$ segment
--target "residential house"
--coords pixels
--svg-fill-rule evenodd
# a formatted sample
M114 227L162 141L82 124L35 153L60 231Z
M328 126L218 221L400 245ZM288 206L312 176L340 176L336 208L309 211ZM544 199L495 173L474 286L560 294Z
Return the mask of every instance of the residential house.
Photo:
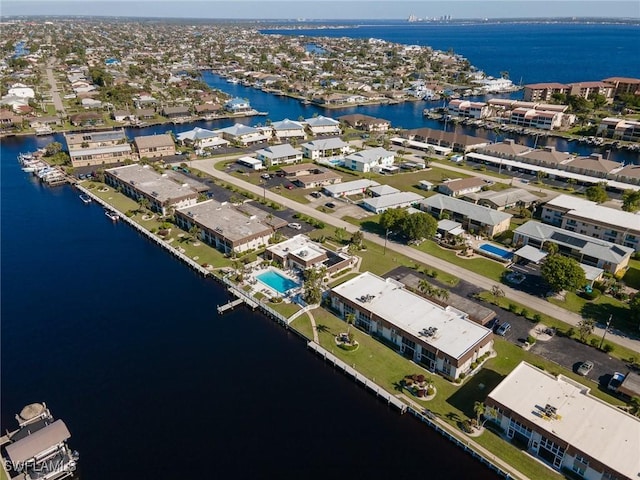
M289 239L266 248L264 255L265 259L278 262L283 268L304 271L310 268L325 269L328 275L350 268L355 262L355 258L345 253L331 250L318 243L311 240L305 235L299 234Z
M138 136L133 139L140 158L146 157L151 158L164 157L174 155L176 154L175 144L173 138L170 134L156 134L158 135Z
M483 188L488 186L488 184L484 179L476 177L469 177L467 178L450 180L445 182L438 186L438 192L454 197L462 196L481 191Z
M294 121L287 119L282 120L284 121L274 122L270 126L275 137L280 140L292 138L300 138L304 139L306 136L304 126L299 122Z
M488 190L464 195L465 200L497 210L501 211L513 208L527 208L538 203L540 198L527 190L519 188L508 188L508 189L497 191Z
M115 122L124 122L132 120L132 118L131 113L127 110L114 110L111 115Z
M170 119L174 120L183 119L191 117L191 112L189 107L185 106L174 106L170 107L163 107L162 115Z
M121 191L126 195L139 202L143 198L148 201L150 209L166 216L170 209L190 206L196 204L199 194L198 190L187 183L180 183L172 178L167 174L160 174L148 165L133 164L105 170L105 182L112 187Z
M222 138L220 133L198 127L193 128L195 129L177 134L177 139L181 144L193 146L197 154L204 154L206 150L229 146L229 141Z
M505 434L514 444L553 469L592 480L629 479L636 478L640 469L640 422L637 418L590 394L590 388L566 376L549 373L522 361L487 395L485 415L494 420Z
M396 208L403 208L415 205L420 201L424 199L424 197L413 192L403 192L398 192L364 199L361 204L364 208L377 214L379 214L389 209Z
M420 209L429 213L439 219L446 218L460 223L469 232L493 237L509 229L512 215L507 213L498 211L484 206L478 205L456 198L441 194L437 194L423 200L418 204Z
M66 133L64 136L71 161L73 167L103 165L118 163L133 159L133 153L131 147L123 130L111 130L113 131L78 133Z
M354 181L337 184L323 187L323 192L327 195L333 197L341 197L362 194L371 187L379 185L379 183L371 180L364 179L354 180Z
M302 161L302 151L293 147L289 144L284 144L280 145L273 145L256 151L255 153L258 159L262 161L267 167L284 164L290 164L300 162Z
M437 372L453 381L471 370L471 364L485 354L492 351L493 343L493 334L490 330L470 320L467 314L451 307L443 307L405 289L403 284L391 278L384 279L370 272L365 272L329 290L329 300L333 309L343 317L354 314L356 326L373 336L381 338L398 349L399 353L430 370Z
M387 150L381 147L356 152L345 157L344 162L345 167L354 170L365 173L372 172L378 172L382 167L392 167L395 160L395 153Z
M309 129L312 135L316 136L319 135L340 135L341 133L340 122L334 119L320 115L318 116L305 119L305 123Z
M640 121L624 119L612 117L607 117L602 119L596 134L599 136L623 140L623 141L640 142Z
M481 119L489 116L490 110L486 102L474 102L462 99L455 99L448 102L447 110L450 115L467 118Z
M328 162L337 160L342 161L346 155L350 153L352 150L348 143L336 137L337 138L331 138L319 140L315 140L302 144L304 157L316 161L323 162Z
M248 100L236 97L227 101L224 105L224 109L229 112L233 114L244 114L253 111L253 109L250 104Z
M370 132L377 132L381 133L386 132L389 128L391 123L387 120L381 119L366 115L360 114L351 114L338 117L338 120L344 123L348 126L355 129Z
M626 268L635 249L603 240L535 221L530 221L518 227L514 232L513 244L519 248L528 245L541 250L546 250L548 243L554 243L558 248L558 253L572 258L585 265L598 268L615 275Z
M237 123L232 126L220 129L214 132L221 134L224 139L230 142L245 146L254 145L266 141L267 137L259 129L241 124Z
M82 112L84 113L75 114L70 116L69 119L72 125L82 127L88 127L99 126L104 124L104 119L102 115L98 113L92 112Z
M560 195L542 205L542 212L541 217L542 221L561 228L567 230L628 247L640 252L640 215L603 206L589 200L567 195Z

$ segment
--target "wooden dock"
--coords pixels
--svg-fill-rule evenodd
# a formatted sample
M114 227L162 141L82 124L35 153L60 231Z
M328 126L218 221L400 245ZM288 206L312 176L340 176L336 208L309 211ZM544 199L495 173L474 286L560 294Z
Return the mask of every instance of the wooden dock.
M243 303L243 299L241 298L235 298L237 299L231 301L224 305L218 306L217 308L218 314L222 314L228 310L230 310L239 305Z

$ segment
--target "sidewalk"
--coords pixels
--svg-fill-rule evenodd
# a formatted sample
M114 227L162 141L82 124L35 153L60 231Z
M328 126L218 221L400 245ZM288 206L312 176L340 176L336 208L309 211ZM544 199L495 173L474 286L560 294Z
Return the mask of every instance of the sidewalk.
M359 227L305 205L286 198L267 190L263 192L262 187L248 183L224 172L215 169L214 164L221 159L190 161L189 165L215 177L262 196L265 193L268 199L284 205L303 214L314 217L328 224L338 227L343 227L350 233L358 231ZM398 252L417 261L447 272L459 278L462 278L489 292L496 282L478 274L405 245L388 240L386 249ZM553 317L568 324L575 326L582 320L581 316L550 303L543 299L513 289L505 285L500 285L506 297L542 313ZM607 337L611 343L615 343L640 353L640 340L634 339L607 331ZM385 245L385 239L364 231L364 238L381 246ZM605 331L600 328L595 328L594 335L601 337Z

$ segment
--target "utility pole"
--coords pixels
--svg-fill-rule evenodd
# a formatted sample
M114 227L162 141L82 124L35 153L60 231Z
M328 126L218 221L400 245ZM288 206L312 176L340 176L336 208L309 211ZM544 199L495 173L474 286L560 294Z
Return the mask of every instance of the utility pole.
M386 251L387 245L388 235L390 230L388 229L386 229L385 236L385 242L384 246L383 255L386 255Z
M612 315L610 315L603 333L599 347L600 351L602 349L606 334L609 328L612 321Z

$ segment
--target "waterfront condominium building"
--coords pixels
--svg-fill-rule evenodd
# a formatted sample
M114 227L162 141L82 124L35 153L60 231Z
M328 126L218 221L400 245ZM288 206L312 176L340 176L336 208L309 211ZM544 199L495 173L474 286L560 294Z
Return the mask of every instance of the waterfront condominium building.
M485 414L497 422L512 442L556 470L568 472L589 480L637 479L640 473L640 420L591 395L589 387L562 375L553 375L522 361L488 396L485 404L489 408Z
M576 232L598 239L632 248L636 251L640 251L640 215L603 206L589 200L567 195L559 195L542 206L542 221L569 231Z
M340 122L334 119L320 115L318 116L305 119L304 123L306 124L312 135L340 135L341 133Z
M151 209L164 215L171 208L178 208L195 204L199 196L198 187L185 183L168 173L160 174L148 165L133 164L105 170L105 182L115 189L119 189L126 195L137 201L146 198Z
M133 153L131 147L123 130L112 130L112 131L77 133L66 133L64 136L71 161L73 167L104 165L120 163L133 158Z
M366 272L332 289L329 294L331 307L343 317L349 314L355 315L355 325L375 337L379 337L390 343L403 355L422 365L431 371L435 371L450 379L457 379L463 373L468 373L473 362L486 353L491 351L493 346L493 336L492 331L470 320L467 314L451 307L443 307L405 289L403 284L391 278L384 279L370 272Z
M267 246L269 241L273 234L275 229L265 218L252 212L247 212L227 202L219 202L213 199L176 210L175 219L178 226L187 232L194 226L200 229L200 239L227 254L238 253Z

